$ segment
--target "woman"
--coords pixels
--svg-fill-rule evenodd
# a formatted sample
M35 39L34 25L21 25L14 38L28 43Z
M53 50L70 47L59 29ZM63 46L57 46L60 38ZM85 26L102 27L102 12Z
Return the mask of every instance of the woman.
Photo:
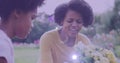
M32 22L32 19L34 19L36 14L37 7L41 5L43 1L44 0L0 0L0 19L1 17L0 26L0 63L14 63L14 58L13 47L12 43L11 38L15 37L15 36L21 39L26 38L27 35L30 31L31 26Z
M71 0L69 3L63 4L57 7L55 10L54 16L55 22L61 26L61 28L59 29L54 30L47 32L44 34L43 35L40 40L40 63L72 63L72 58L70 57L75 54L74 49L73 47L79 42L81 42L86 45L90 44L89 43L89 39L84 35L80 33L79 32L84 25L86 27L92 24L93 20L93 13L91 8L85 1L81 0Z

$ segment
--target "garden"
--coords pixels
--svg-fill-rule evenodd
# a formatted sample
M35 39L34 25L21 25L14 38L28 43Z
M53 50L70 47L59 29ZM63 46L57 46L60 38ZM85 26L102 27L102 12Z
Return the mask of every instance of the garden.
M88 28L83 27L81 31L79 32L82 33L88 36L88 38L92 41L90 42L98 46L111 50L114 54L118 61L118 63L120 63L120 58L119 60L120 56L120 8L119 10L120 6L120 0L115 0L114 7L112 10L109 10L101 14L95 14L95 19L94 23L90 26L86 27ZM22 40L15 37L14 39L13 37L13 42L15 49L15 63L37 63L37 62L39 58L39 40L41 36L44 32L49 31L49 30L57 28L58 26L54 21L53 16L54 18L53 14L51 15L49 15L43 12L44 13L39 13L37 17L33 23L35 25L32 28L32 30L26 39L22 39Z

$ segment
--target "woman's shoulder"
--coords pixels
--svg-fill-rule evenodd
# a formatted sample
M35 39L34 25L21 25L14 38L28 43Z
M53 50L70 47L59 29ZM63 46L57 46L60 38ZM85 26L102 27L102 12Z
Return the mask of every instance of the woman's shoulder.
M85 35L81 33L79 33L78 36L78 41L80 41L87 45L88 44L90 44L90 42L89 38Z
M41 37L41 38L44 37L48 38L52 38L56 37L58 32L57 31L59 30L54 29L49 31L48 31L44 33Z

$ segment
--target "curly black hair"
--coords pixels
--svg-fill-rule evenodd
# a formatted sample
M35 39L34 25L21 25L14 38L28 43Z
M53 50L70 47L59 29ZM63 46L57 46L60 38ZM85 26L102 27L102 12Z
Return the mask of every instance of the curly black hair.
M80 14L81 16L82 14L83 21L83 25L86 27L92 24L94 16L93 17L93 13L92 9L88 3L87 3L83 0L71 0L70 2L59 5L55 10L54 16L55 22L59 25L61 25L61 23L64 19L66 14L68 11L68 10L72 10Z
M44 0L0 0L0 17L3 19L7 19L11 13L12 12L15 10L18 10L24 12L28 12L33 10L39 6L41 6Z

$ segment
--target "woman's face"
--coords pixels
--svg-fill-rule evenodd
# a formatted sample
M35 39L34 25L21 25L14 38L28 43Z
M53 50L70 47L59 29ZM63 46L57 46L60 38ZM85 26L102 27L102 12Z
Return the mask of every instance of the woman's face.
M23 13L19 14L19 18L18 16L16 23L15 21L15 27L14 25L15 29L14 27L15 31L14 32L16 37L21 38L21 39L26 38L27 34L30 32L32 25L32 21L35 17L37 12L36 9L33 11L31 11L27 13Z
M64 24L62 26L62 31L63 31L70 37L76 37L76 36L80 30L83 24L83 20L81 15L78 15L80 14L72 10L68 10L68 11L62 23L60 24Z

